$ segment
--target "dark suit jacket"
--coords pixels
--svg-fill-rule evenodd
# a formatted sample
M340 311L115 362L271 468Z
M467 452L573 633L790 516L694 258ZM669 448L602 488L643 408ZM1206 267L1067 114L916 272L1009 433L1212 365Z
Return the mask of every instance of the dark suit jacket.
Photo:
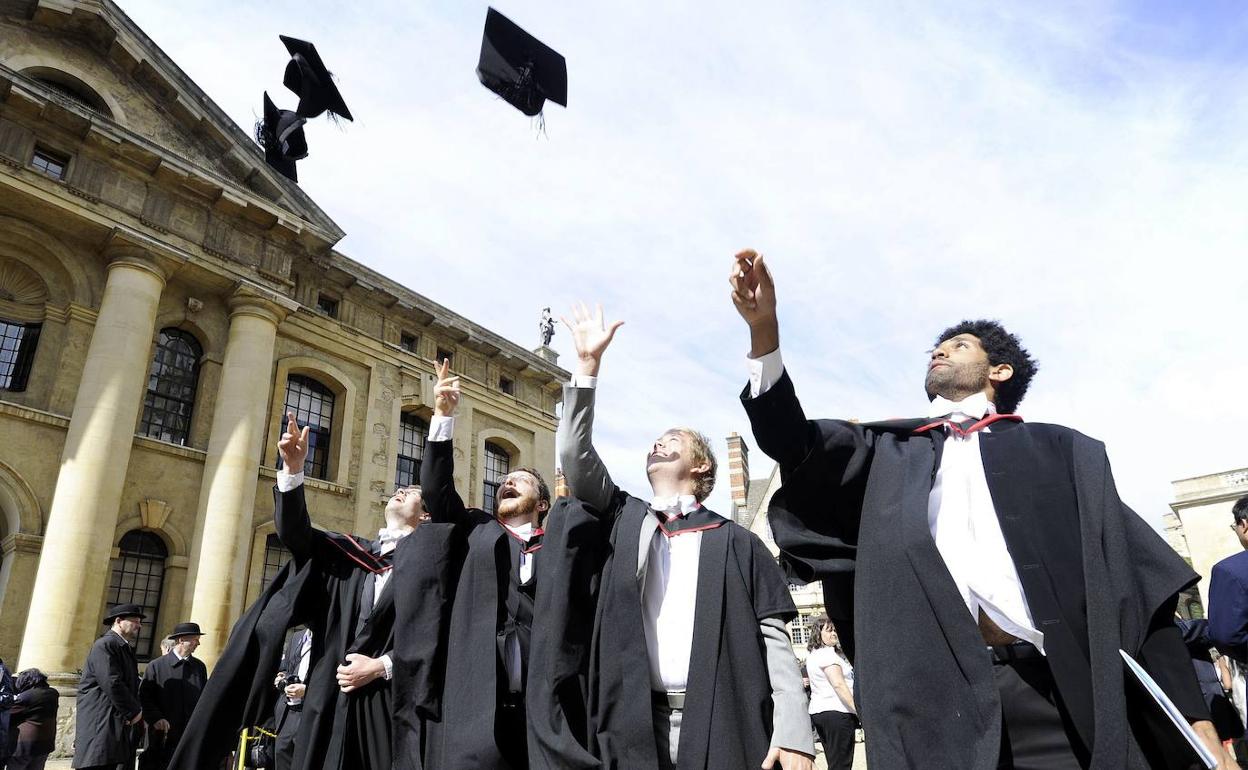
M1242 663L1248 663L1248 551L1242 551L1220 561L1212 568L1209 590L1208 635L1219 650Z
M783 483L768 512L776 540L797 578L823 580L830 616L853 619L862 720L870 735L868 761L881 766L996 767L1001 709L984 643L931 537L926 505L943 447L943 431L914 432L925 420L864 424L827 420L807 422L787 373L773 388L756 398L742 397L760 448L779 463ZM1062 426L998 422L979 439L986 478L1008 550L1014 562L1061 696L1084 742L1112 764L1125 761L1128 742L1119 646L1137 657L1190 718L1209 718L1173 617L1177 592L1198 579L1156 533L1118 500L1102 445ZM941 724L935 735L918 723Z

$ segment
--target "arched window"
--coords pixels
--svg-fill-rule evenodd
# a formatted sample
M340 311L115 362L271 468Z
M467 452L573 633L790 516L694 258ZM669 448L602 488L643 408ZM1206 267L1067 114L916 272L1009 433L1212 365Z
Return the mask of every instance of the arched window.
M491 442L485 442L484 490L483 509L490 513L494 513L497 499L497 491L502 481L510 471L511 459L509 453L500 446Z
M190 333L174 328L161 329L150 373L139 434L184 446L187 443L196 391L199 361L202 357L202 349L196 339Z
M93 88L74 76L56 69L45 67L31 67L22 71L23 74L67 98L109 118L114 117L106 102Z
M335 397L331 390L317 381L303 375L289 375L285 403L285 412L293 412L300 426L309 426L309 450L303 471L308 476L320 479L328 479L328 463L331 438Z
M412 412L402 412L400 420L398 459L395 486L411 486L420 484L420 468L428 431L428 423Z
M265 590L292 555L276 534L270 534L266 536L261 591Z
M112 569L106 604L110 607L118 604L129 603L138 604L146 615L135 651L139 661L146 661L152 658L154 650L159 656L159 647L153 643L159 623L158 612L162 595L165 567L168 551L163 541L153 532L141 530L131 530L124 535L119 544L119 556L112 561Z

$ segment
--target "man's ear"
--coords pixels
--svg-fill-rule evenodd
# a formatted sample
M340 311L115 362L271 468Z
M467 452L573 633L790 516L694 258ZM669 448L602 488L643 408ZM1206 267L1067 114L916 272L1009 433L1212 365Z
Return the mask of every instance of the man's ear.
M544 500L539 500L537 507L537 511L544 513L548 511L551 507L551 502Z
M702 476L707 475L710 471L710 464L705 462L701 464L693 467L690 470L691 475L698 476Z
M989 380L995 384L1000 384L1012 378L1014 372L1013 365L1006 363L990 366L989 376Z

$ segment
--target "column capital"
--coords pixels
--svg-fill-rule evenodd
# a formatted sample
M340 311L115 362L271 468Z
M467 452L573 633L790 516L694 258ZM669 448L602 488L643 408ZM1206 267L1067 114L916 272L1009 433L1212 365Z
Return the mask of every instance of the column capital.
M245 281L241 281L235 284L234 290L227 301L231 317L242 315L253 315L270 321L276 325L297 308L299 304L292 299Z
M185 257L172 251L167 247L140 234L121 228L115 228L110 234L103 249L103 255L108 261L110 270L115 266L126 266L146 270L159 278L163 285L176 269L187 261Z

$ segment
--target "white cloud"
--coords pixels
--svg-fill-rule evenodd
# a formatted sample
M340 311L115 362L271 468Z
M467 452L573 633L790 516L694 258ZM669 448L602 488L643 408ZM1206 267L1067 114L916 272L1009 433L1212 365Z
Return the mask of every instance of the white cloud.
M1128 4L848 3L826 2L683 4L513 2L499 9L569 57L569 107L547 109L548 137L483 89L473 75L485 8L446 3L199 5L185 8L144 0L124 8L236 121L250 126L265 87L283 104L281 32L316 41L358 120L339 131L322 122L307 128L312 157L299 165L304 187L348 233L342 251L526 345L534 345L538 309L597 298L627 322L604 365L598 443L620 482L641 492L645 448L666 426L691 423L715 437L749 429L735 396L744 379L745 332L726 296L727 261L736 249L751 245L769 254L780 283L785 356L811 416L889 417L920 412L924 352L940 329L965 316L999 317L1022 336L1043 366L1022 411L1031 419L1068 424L1107 441L1124 498L1154 522L1166 509L1173 479L1248 465L1240 437L1248 427L1243 350L1248 137L1248 68L1235 46L1246 24L1230 7L1150 19ZM726 472L712 504L726 511ZM767 461L755 451L754 476L765 473ZM563 334L555 344L571 360Z

